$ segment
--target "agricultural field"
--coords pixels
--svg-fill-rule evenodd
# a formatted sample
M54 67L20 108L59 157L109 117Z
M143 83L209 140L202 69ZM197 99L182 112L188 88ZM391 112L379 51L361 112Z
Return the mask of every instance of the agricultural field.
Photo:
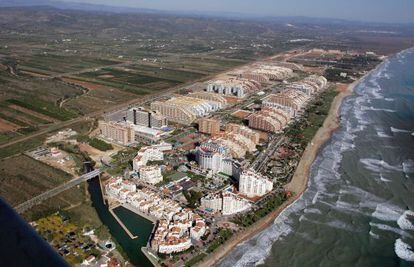
M55 122L71 120L79 115L76 111L60 107L50 102L38 98L32 97L33 98L25 97L24 98L18 99L11 98L0 103L0 144L8 141L14 138L35 132L38 130L46 128Z
M75 72L84 69L99 67L104 66L112 65L120 63L119 61L115 61L107 59L94 58L82 57L74 55L64 55L54 54L45 52L42 54L35 54L31 56L20 59L19 64L19 70L26 71L37 74L36 73L44 75L51 75L55 74L71 72Z
M58 170L24 155L20 155L18 156L0 160L0 196L7 201L10 205L15 206L45 191L65 182L72 178L70 175L62 171Z

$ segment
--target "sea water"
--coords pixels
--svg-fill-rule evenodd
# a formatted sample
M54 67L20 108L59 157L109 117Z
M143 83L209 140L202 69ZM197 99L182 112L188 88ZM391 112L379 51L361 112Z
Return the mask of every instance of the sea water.
M219 266L373 266L414 266L414 48L402 52L387 60L376 70L364 79L355 89L355 93L344 101L341 107L341 117L340 128L325 145L312 165L308 188L301 198L283 212L272 225L249 240L239 245L224 259L220 262Z

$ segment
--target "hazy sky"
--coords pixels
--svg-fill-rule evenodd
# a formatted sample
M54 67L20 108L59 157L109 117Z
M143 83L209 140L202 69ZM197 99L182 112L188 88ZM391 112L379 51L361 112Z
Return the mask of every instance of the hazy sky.
M414 22L414 0L71 0L71 1L122 6L128 6L157 9L179 11L216 11L233 12L259 15L282 16L298 16L338 18L365 21L398 22Z

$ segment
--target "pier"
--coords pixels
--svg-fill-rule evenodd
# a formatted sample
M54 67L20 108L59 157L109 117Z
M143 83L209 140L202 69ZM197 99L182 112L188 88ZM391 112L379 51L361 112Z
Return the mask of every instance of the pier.
M117 206L110 208L109 207L109 211L119 224L121 226L131 239L135 239L139 237L134 235L133 235L120 219L118 217L114 212L113 209L114 209L120 206L119 204L118 206Z

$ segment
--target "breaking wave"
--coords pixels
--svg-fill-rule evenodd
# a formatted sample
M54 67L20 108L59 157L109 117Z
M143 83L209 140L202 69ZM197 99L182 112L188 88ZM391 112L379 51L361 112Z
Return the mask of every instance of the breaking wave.
M403 259L407 261L414 261L414 252L411 246L404 242L400 238L395 241L395 252L399 258Z

